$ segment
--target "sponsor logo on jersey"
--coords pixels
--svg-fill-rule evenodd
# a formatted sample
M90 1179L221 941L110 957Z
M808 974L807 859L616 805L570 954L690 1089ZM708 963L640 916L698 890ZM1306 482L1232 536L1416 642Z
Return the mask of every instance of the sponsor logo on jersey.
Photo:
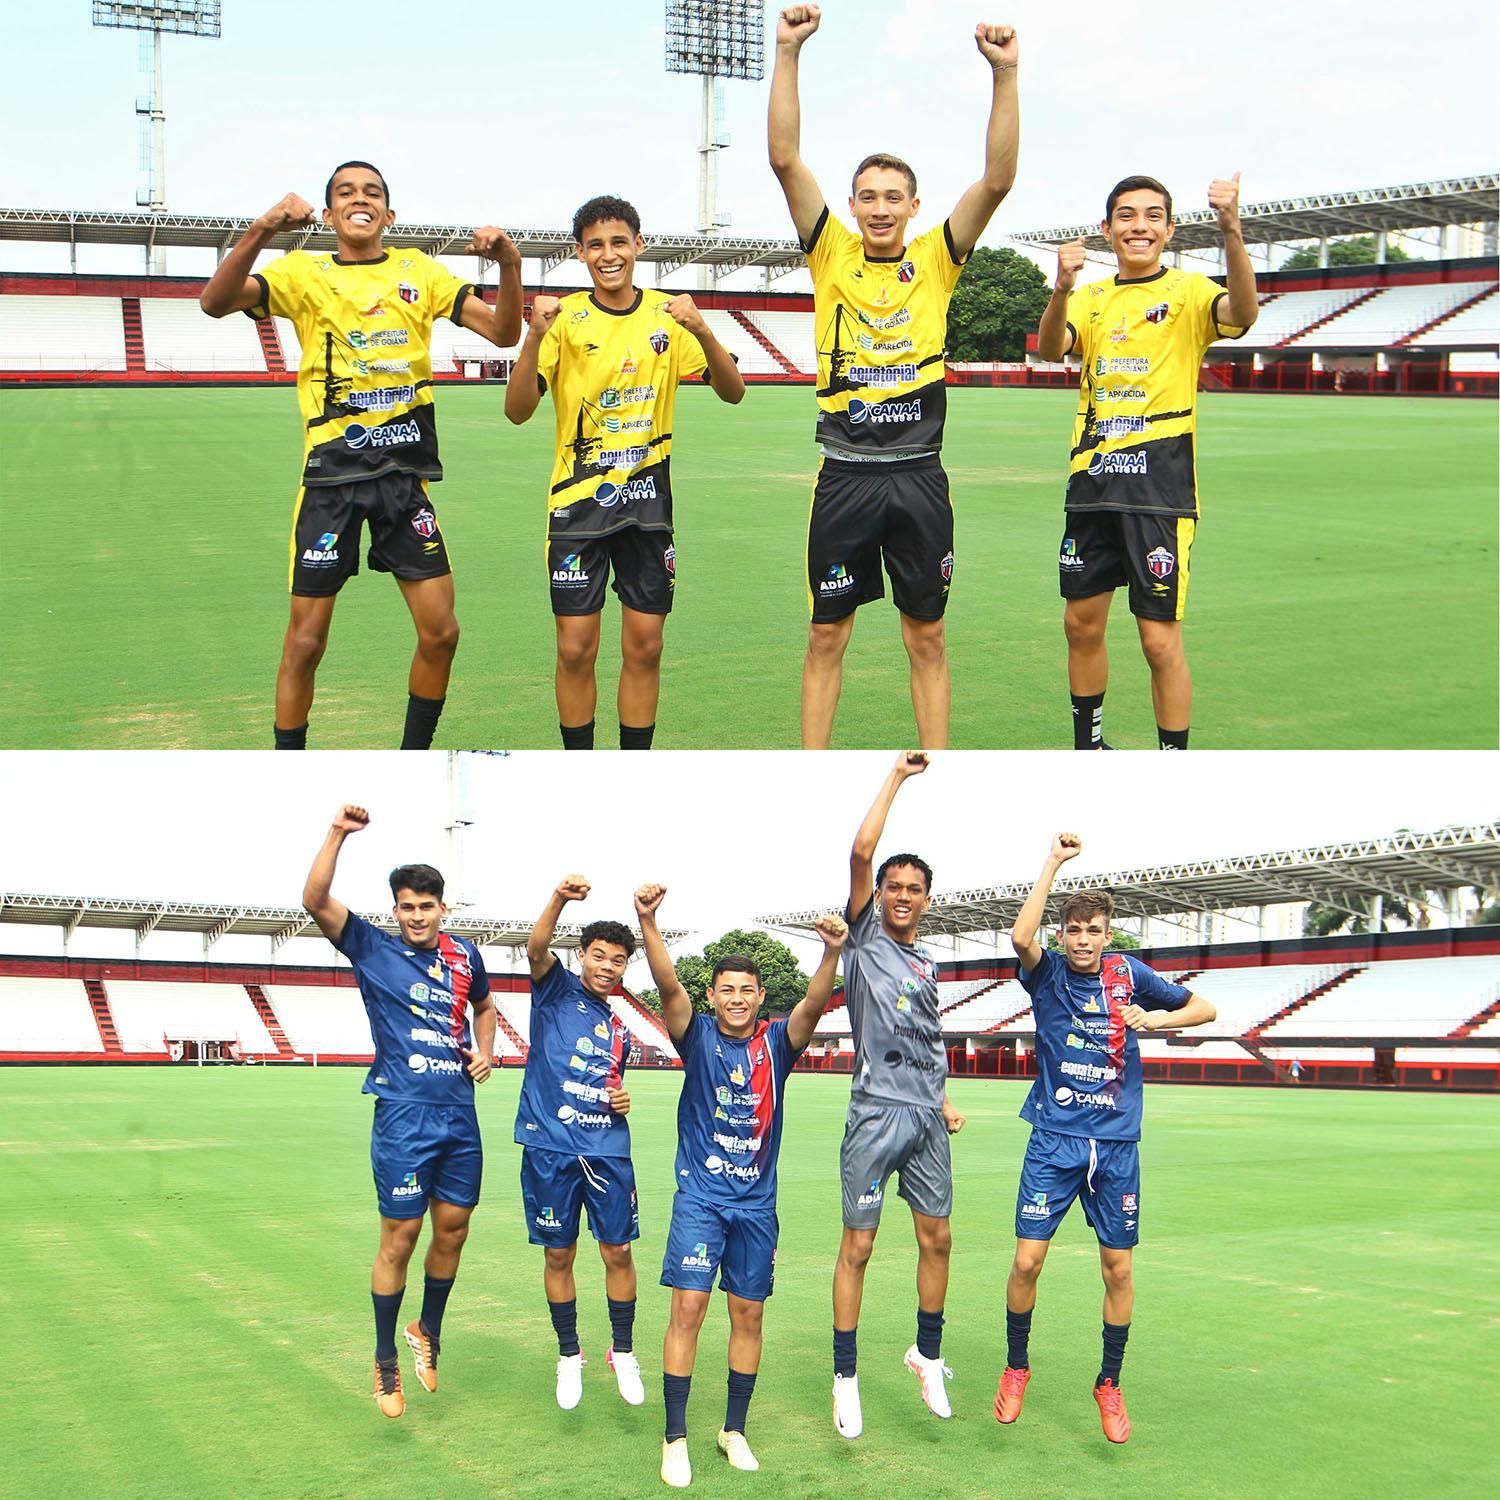
M1095 427L1096 436L1102 439L1144 433L1147 429L1146 417L1139 415L1117 415L1102 418L1097 421Z
M1150 360L1146 357L1098 357L1096 361L1095 370L1096 376L1100 377L1110 374L1148 374L1150 369Z
M647 416L628 419L618 422L618 428L610 427L610 431L639 431L650 430L654 425L654 417Z
M619 418L614 416L606 416L603 421L603 426L605 430L612 434L618 434L621 429L621 423Z
M586 1036L580 1036L575 1043L576 1051L583 1056L587 1057L594 1055L595 1049L592 1040Z
M1036 1192L1031 1195L1031 1201L1022 1204L1020 1211L1020 1216L1026 1218L1048 1218L1051 1212L1047 1204L1047 1196L1045 1192Z
M1066 1046L1072 1048L1085 1048L1088 1044L1085 1039L1078 1036L1070 1032L1066 1038Z
M585 306L573 312L570 318L570 323L577 323L582 321L589 316L589 309ZM593 352L591 347L589 352Z
M1059 557L1060 568L1067 570L1082 570L1085 566L1085 560L1078 555L1077 544L1074 538L1069 537L1064 539Z
M368 361L361 359L355 359L354 366L356 373L363 375L394 374L405 374L410 372L410 362L405 360L380 360Z
M581 565L580 554L572 553L562 557L559 566L551 572L552 583L573 587L585 585L590 581L590 575Z
M402 1182L390 1190L390 1196L394 1198L404 1197L421 1196L423 1192L415 1173L407 1173Z
M1169 305L1165 301L1154 305L1146 310L1144 315L1148 323L1156 325L1162 324L1167 320L1169 313Z
M617 408L621 405L621 394L618 388L607 387L600 392L599 403L601 409L607 410Z
M603 1021L599 1021L594 1028L594 1034L604 1040L609 1040L611 1035L611 1027Z
M459 1042L450 1035L444 1034L430 1028L421 1028L413 1027L410 1033L411 1040L431 1046L445 1047L454 1050L460 1046Z
M344 404L354 409L365 411L392 410L395 406L411 402L415 395L415 386L409 384L400 386L365 390L352 390L346 394Z
M1147 392L1142 387L1120 387L1122 388L1095 390L1094 399L1096 404L1111 402L1131 402L1146 401Z
M731 1083L738 1087L742 1087L745 1082L745 1074L743 1068L737 1063L729 1074Z
M700 1242L694 1245L690 1254L682 1257L681 1265L686 1268L712 1270L713 1266L708 1254L706 1243Z
M408 342L408 329L395 329L379 330L368 333L359 329L348 330L347 339L352 348L360 349L387 346L405 346Z
M655 400L656 394L656 389L654 385L641 385L627 388L620 393L621 401L624 405L638 404Z
M1112 342L1124 342L1128 337L1128 319L1123 315L1110 331L1109 337Z
M1171 575L1175 567L1175 555L1165 547L1157 547L1147 554L1146 561L1149 570L1157 579L1165 579Z
M819 581L819 593L826 595L835 595L853 588L855 584L855 578L841 562L830 566L824 578Z
M858 321L878 331L884 331L909 324L912 317L908 309L902 308L885 317L870 317L862 311L855 311Z
M538 1228L561 1228L560 1221L555 1217L553 1206L544 1206L538 1215L534 1216L534 1222Z
M854 365L848 369L847 378L851 384L866 387L892 387L917 380L917 365L909 362L890 366Z
M1090 476L1121 474L1128 475L1143 475L1149 472L1148 455L1141 451L1106 453L1096 451L1091 457L1087 471Z
M398 294L405 303L413 305L419 301L420 294L418 288L412 284L402 281L398 286Z
M712 1175L720 1175L724 1170L725 1164L721 1157L711 1155L705 1158L704 1166Z
M611 1128L613 1123L611 1114L600 1112L586 1112L575 1109L572 1105L564 1104L557 1109L557 1117L562 1123L587 1128Z
M904 995L897 997L896 1004L896 1009L900 1012L911 1012L910 1000Z
M649 446L635 446L627 448L614 450L602 450L595 461L597 467L606 470L618 467L633 467L645 460L650 451Z
M319 537L314 545L304 550L301 561L306 565L312 567L327 567L337 562L339 554L336 548L339 532L325 532Z
M860 425L868 422L875 425L916 422L922 419L922 399L907 401L889 401L877 403L867 403L851 397L848 408L848 414L851 425ZM880 382L865 382L872 385Z
M586 1071L588 1066L583 1059L575 1054L569 1058L569 1067L575 1071Z
M413 444L421 441L421 430L415 419L374 428L368 428L358 423L350 423L345 429L344 438L349 448L359 450L369 447L381 448Z
M649 345L658 356L665 354L669 346L669 334L665 329L657 328L649 335Z
M872 1179L868 1187L857 1199L857 1206L862 1208L873 1206L883 1201L883 1189L879 1177L877 1177Z
M1095 997L1090 995L1081 1008L1084 1012L1091 1013L1099 1013L1102 1009Z
M564 1093L590 1103L604 1103L608 1097L606 1088L585 1084L571 1078L563 1081L561 1088Z
M419 1074L427 1072L429 1060L423 1055L414 1053L409 1056L408 1065L411 1070Z
M733 1099L732 1091L726 1087L720 1087L715 1090L716 1101L722 1105L728 1105L732 1103Z
M618 371L622 376L629 375L634 375L638 373L638 364L634 359L629 351L626 351Z
M658 498L654 477L633 478L620 484L604 482L595 490L593 498L601 506L607 508L631 502Z
M1058 1064L1061 1072L1083 1084L1095 1084L1111 1082L1118 1077L1116 1070L1110 1066L1065 1059Z

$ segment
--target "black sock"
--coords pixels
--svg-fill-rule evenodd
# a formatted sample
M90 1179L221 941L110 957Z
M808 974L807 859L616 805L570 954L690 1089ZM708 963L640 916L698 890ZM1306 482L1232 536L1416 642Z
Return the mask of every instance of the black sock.
M1188 747L1189 729L1185 728L1181 730L1167 730L1158 725L1158 732L1159 750L1184 750Z
M1029 1355L1028 1348L1033 1309L1019 1314L1006 1309L1007 1365L1012 1368L1021 1369L1029 1368Z
M436 1346L440 1339L442 1321L447 1301L454 1282L453 1278L442 1279L426 1276L424 1280L424 1294L420 1320L421 1324Z
M749 1405L756 1382L756 1374L736 1371L731 1367L728 1372L728 1395L724 1425L726 1431L744 1433Z
M839 1376L852 1377L857 1373L857 1329L841 1330L835 1327L833 1334L835 1375Z
M1073 722L1074 750L1098 749L1102 743L1102 707L1104 693L1093 695L1071 695Z
M591 719L584 725L575 726L559 725L564 750L594 750L594 741L595 721Z
M445 698L427 698L409 693L403 736L400 748L404 750L425 750L430 748L437 724L445 704Z
M304 722L299 728L285 729L273 724L274 746L275 750L306 750L308 724Z
M919 1307L917 1314L917 1346L919 1354L926 1359L940 1359L942 1334L944 1319L942 1310L927 1312Z
M677 1376L663 1373L663 1389L666 1412L665 1437L669 1442L687 1436L686 1413L692 1376Z
M655 723L642 727L631 726L621 723L619 727L619 741L621 750L649 750L652 745Z
M380 1294L372 1292L376 1330L375 1357L377 1361L388 1362L396 1358L396 1332L400 1308L404 1293L404 1289L393 1294Z
M558 1342L560 1356L570 1356L580 1354L580 1347L577 1335L576 1297L565 1302L549 1302L549 1311Z
M607 1297L608 1313L612 1330L612 1345L615 1351L621 1353L633 1352L633 1324L636 1306L635 1299L621 1301Z
M1103 1357L1100 1373L1096 1381L1096 1386L1110 1379L1118 1387L1130 1324L1112 1325L1105 1321L1102 1325Z

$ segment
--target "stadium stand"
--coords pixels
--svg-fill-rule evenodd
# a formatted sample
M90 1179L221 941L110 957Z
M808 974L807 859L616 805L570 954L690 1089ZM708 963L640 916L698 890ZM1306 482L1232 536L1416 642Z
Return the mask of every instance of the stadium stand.
M1494 285L1487 285L1483 292L1463 307L1409 340L1409 347L1445 346L1460 344L1500 345L1500 298Z
M1287 1017L1267 1027L1263 1034L1268 1041L1299 1035L1448 1036L1460 1024L1500 996L1500 967L1492 955L1387 961L1369 965Z
M149 297L139 299L145 366L149 370L196 371L266 371L266 362L253 320L245 317L212 319L205 316L195 300L181 297Z
M42 1053L51 1052L94 1054L102 1057L105 1050L83 983L75 979L7 977L0 979L0 1052Z
M0 295L0 370L126 372L125 331L121 300L119 296L69 295Z
M1241 348L1269 348L1283 344L1319 323L1336 316L1356 300L1369 295L1370 288L1356 286L1333 290L1293 291L1262 296L1260 314L1255 325L1235 343Z
M817 354L814 321L811 312L795 311L750 310L745 315L765 336L791 365L806 375L815 375L817 368Z
M373 1054L373 1044L367 1018L357 990L348 986L326 986L266 984L264 988L291 1046L299 1054L369 1058Z
M107 985L108 999L125 1053L166 1053L164 1036L205 1037L238 1042L244 1052L260 1056L276 1055L278 1050L253 1006L242 984L206 983L177 983L165 981L110 980Z
M702 312L706 323L719 341L735 359L742 375L782 376L785 372L784 367L773 352L760 343L734 313L727 309L703 308Z
M1385 348L1395 346L1417 330L1431 325L1481 294L1487 289L1484 282L1462 282L1433 285L1422 284L1384 287L1358 299L1334 317L1296 336L1296 347Z

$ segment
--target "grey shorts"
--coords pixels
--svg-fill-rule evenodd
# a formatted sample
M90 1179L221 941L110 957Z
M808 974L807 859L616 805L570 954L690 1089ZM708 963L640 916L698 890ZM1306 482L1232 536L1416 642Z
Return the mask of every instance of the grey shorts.
M893 1172L899 1175L898 1193L914 1211L934 1218L948 1218L952 1205L952 1175L949 1136L940 1110L901 1104L851 1100L840 1154L843 1224L850 1229L873 1229L879 1226L886 1182Z

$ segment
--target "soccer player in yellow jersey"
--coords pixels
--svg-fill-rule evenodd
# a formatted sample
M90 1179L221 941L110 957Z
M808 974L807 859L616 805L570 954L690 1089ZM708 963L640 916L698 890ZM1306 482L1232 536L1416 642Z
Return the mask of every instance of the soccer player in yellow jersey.
M979 24L974 33L977 49L994 74L982 177L966 189L944 223L909 241L906 233L919 208L915 174L899 157L870 155L855 168L849 205L858 233L831 218L821 188L800 155L799 53L821 22L819 6L791 5L780 13L768 125L770 156L813 275L818 363L818 441L822 457L812 501L806 561L811 621L802 685L803 748L828 748L842 682L842 663L858 605L883 597L882 558L900 616L920 746L929 749L947 745L951 693L943 620L954 566L952 511L940 455L945 409L944 352L948 304L963 265L1014 180L1018 139L1017 36L1010 26Z
M675 402L679 380L699 374L730 405L741 401L745 386L732 357L718 341L690 297L637 289L632 282L636 258L644 246L637 210L619 197L591 198L573 217L576 253L589 272L593 288L560 298L539 294L533 302L527 339L511 372L504 405L507 418L518 425L529 420L550 388L556 415L556 450L549 491L546 555L557 641L555 684L563 748L593 749L597 690L595 673L606 584L611 574L622 612L618 708L620 749L649 749L654 736L665 616L672 609L675 568L670 460Z
M1224 289L1204 276L1160 264L1173 235L1172 198L1163 184L1147 176L1126 177L1109 194L1101 230L1117 256L1117 275L1074 288L1085 255L1082 239L1060 247L1057 281L1038 330L1038 354L1049 362L1077 352L1083 364L1066 499L1066 525L1059 561L1076 749L1102 749L1102 706L1108 671L1105 629L1114 591L1125 585L1150 674L1160 749L1186 749L1190 725L1191 681L1181 636L1198 510L1195 475L1195 417L1198 377L1205 349L1219 338L1239 338L1254 323L1258 309L1255 279L1239 223L1239 175L1210 183L1208 197L1223 236L1227 277Z
M327 183L322 221L337 237L334 254L297 250L253 271L256 256L277 234L316 223L314 207L293 193L255 220L221 264L199 298L204 311L217 318L241 310L255 317L285 316L296 326L302 352L297 395L305 423L305 463L294 516L290 556L291 614L277 678L275 740L277 749L304 749L316 670L323 655L338 591L358 570L362 527L370 526L369 567L394 574L417 628L402 749L428 749L442 710L459 633L448 554L427 487L442 477L433 407L430 335L434 320L443 316L500 346L515 343L521 328L520 255L503 229L476 228L464 250L500 262L498 303L492 309L474 289L418 249L386 248L381 239L394 220L384 176L371 164L357 161L340 164Z

